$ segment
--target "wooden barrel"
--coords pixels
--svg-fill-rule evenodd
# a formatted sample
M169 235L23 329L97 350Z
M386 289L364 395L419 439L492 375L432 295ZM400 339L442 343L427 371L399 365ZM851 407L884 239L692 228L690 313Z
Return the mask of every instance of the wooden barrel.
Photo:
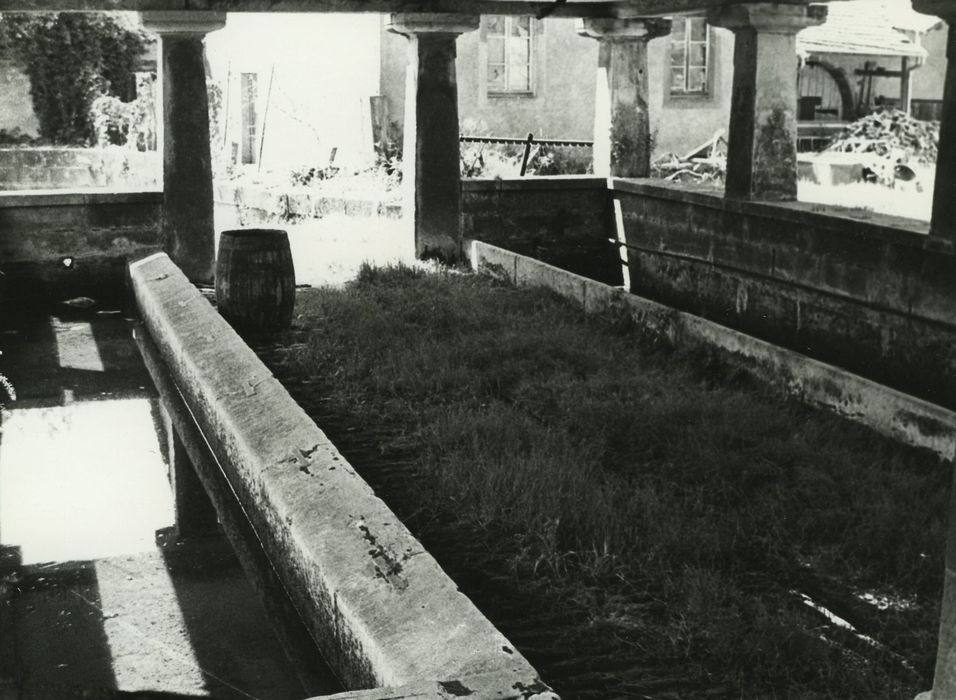
M288 328L291 324L295 298L295 280L293 262L287 234L284 230L249 228L223 231L219 241L215 280L216 298L219 312L241 334L253 334L279 331Z

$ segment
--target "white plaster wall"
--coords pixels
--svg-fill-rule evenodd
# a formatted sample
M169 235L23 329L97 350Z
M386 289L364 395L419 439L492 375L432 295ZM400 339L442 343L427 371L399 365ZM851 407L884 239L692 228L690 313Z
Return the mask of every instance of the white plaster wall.
M925 64L912 73L911 97L915 99L924 99L941 100L942 96L947 63L946 54L946 45L949 27L944 21L922 36L922 44L929 54Z
M375 14L259 14L231 13L224 29L209 35L206 41L207 56L212 77L221 87L229 83L227 113L228 130L224 146L239 140L239 75L244 72L258 73L259 119L264 119L271 75L272 87L265 123L266 128L262 162L263 170L327 164L330 148L337 147L336 165L360 167L368 162L372 155L368 97L379 94L380 78L379 16Z
M598 41L577 36L574 19L547 19L542 24L539 41L537 92L532 96L488 99L483 92L481 65L484 58L480 32L473 32L458 38L459 121L465 126L476 122L498 136L521 136L530 131L549 138L591 139L593 135L597 77ZM728 127L733 70L733 33L727 30L715 28L712 35L712 81L709 96L674 98L668 94L665 76L669 44L667 38L654 39L649 46L649 98L656 153L673 152L681 153L711 137L716 130ZM403 112L404 90L405 38L383 32L383 55L382 92L387 96L392 118L400 122Z
M670 37L661 37L650 41L648 53L649 87L649 105L655 156L667 153L685 154L691 149L709 140L719 128L726 134L729 124L733 77L734 36L730 30L712 27L710 39L710 89L706 96L673 96L669 93L669 76Z

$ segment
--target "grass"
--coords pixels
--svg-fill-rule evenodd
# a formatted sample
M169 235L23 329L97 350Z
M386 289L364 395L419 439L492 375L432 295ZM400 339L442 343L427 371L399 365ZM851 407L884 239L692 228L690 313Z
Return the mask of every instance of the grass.
M654 657L672 659L685 673L728 690L726 698L908 698L930 687L938 614L949 469L927 454L906 449L865 429L768 394L705 356L676 354L645 339L624 319L587 317L547 291L515 289L474 275L365 267L356 281L343 290L313 289L299 297L299 325L311 329L306 345L296 348L275 371L284 382L308 382L304 395L320 395L324 405L374 433L381 454L411 455L420 473L420 507L485 534L489 546L509 562L515 586L532 585ZM857 628L854 632L833 624L805 604L801 592L845 606ZM863 598L908 602L881 611Z

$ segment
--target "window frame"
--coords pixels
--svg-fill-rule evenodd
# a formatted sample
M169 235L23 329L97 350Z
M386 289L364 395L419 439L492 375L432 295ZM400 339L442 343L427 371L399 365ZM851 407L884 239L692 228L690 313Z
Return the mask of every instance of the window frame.
M529 15L486 15L483 30L483 37L486 49L486 56L484 62L484 92L490 98L530 97L535 95L536 70L535 69L537 44L539 31L536 27L536 21L534 17ZM527 88L508 88L511 77L512 63L509 59L509 42L518 38L511 36L513 24L517 20L526 20L528 24L527 49ZM490 41L494 38L500 38L504 43L504 63L493 62L490 47ZM491 77L493 73L493 67L503 67L505 72L503 89L494 87L491 82ZM493 17L504 21L504 34L492 34L490 25Z
M674 61L674 55L675 47L679 45L672 32L669 38L668 51L668 80L666 89L669 98L678 99L704 99L712 97L712 80L713 28L707 21L705 17L686 16L673 18L673 27L679 22L684 22L684 34L682 39L683 59L682 65L678 66ZM692 69L704 69L704 78L702 88L695 90L688 89L688 80ZM692 48L703 44L704 50L704 59L703 64L691 64L692 54ZM693 25L695 21L704 23L704 40L693 40ZM683 73L683 88L675 88L674 81L674 71L680 69Z

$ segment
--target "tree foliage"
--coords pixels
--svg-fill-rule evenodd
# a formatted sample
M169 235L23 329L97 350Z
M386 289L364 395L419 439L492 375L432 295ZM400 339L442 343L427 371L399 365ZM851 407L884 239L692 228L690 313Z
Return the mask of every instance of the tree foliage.
M0 47L23 68L30 79L33 104L39 123L40 135L49 142L65 144L85 144L94 139L94 127L90 114L91 104L101 95L112 95L124 101L132 100L136 93L134 70L148 39L143 32L120 16L98 13L4 13L0 19Z

